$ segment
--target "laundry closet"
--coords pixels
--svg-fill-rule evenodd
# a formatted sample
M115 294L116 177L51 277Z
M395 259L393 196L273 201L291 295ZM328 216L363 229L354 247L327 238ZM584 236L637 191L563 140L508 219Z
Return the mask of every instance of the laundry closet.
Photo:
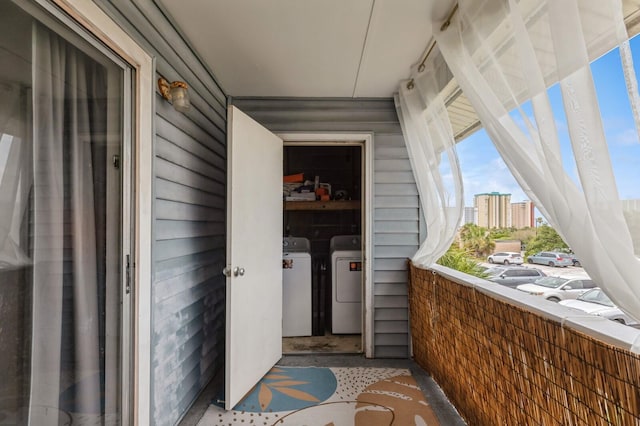
M312 353L316 352L349 353L362 353L363 282L362 241L364 168L362 143L326 143L318 144L287 142L284 147L283 162L283 353Z

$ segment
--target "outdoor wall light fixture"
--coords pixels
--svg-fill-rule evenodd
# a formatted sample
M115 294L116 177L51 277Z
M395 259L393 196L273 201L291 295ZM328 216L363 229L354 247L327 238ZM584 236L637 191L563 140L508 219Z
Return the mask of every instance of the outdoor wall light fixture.
M190 101L188 91L188 87L186 83L180 81L176 81L169 83L165 78L160 78L158 81L159 90L162 96L172 104L175 110L184 113L190 109Z

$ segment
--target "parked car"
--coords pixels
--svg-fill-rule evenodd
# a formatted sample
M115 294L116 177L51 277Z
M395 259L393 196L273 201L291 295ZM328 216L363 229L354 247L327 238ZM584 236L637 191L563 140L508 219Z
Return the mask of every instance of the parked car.
M580 311L599 316L624 324L634 326L639 322L626 314L616 306L600 288L594 288L584 293L575 300L563 300L558 303Z
M580 260L576 258L577 257L573 254L571 254L569 255L572 262L573 266L577 267L581 267L582 266Z
M547 265L553 267L559 266L564 267L573 265L572 261L565 253L557 252L540 252L535 254L528 257L527 262L531 264L538 264Z
M509 287L514 288L519 284L530 283L547 275L537 268L511 266L509 267L496 267L493 275L488 276L487 280Z
M574 253L569 249L555 249L552 251L563 253L565 257L568 257L572 262L573 266L580 267L581 267L581 263Z
M561 300L571 299L575 299L587 291L598 286L590 278L567 278L555 276L548 276L538 279L532 283L519 285L517 289L533 295L539 295L551 301L557 302Z
M509 266L505 266L499 265L501 266L495 266L485 267L485 269L483 272L487 278L493 277L499 275L507 269L509 269Z
M488 256L487 261L490 263L501 263L507 265L512 264L516 264L518 265L524 263L520 253L514 252L497 252Z

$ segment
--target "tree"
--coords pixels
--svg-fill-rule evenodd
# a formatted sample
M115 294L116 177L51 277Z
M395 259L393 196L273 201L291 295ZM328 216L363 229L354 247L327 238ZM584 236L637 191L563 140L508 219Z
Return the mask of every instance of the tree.
M527 256L542 251L547 251L564 248L568 248L568 246L562 239L558 233L550 226L545 224L537 228L537 235L528 243L526 254Z
M538 228L542 225L543 221L543 218L541 217L537 217L535 221L536 221L536 234L537 236Z
M454 243L448 250L436 263L449 268L475 276L482 278L485 278L484 270L472 257L470 253L467 250L461 249Z
M510 235L516 230L512 228L495 228L490 230L490 237L495 240L504 239L508 239L512 236Z
M533 228L522 228L524 229L519 229L515 231L511 234L511 239L518 240L522 241L523 243L528 244L535 236L535 229Z
M495 243L486 228L470 223L463 225L460 231L460 238L465 249L475 254L476 257L483 257L489 254L495 247Z

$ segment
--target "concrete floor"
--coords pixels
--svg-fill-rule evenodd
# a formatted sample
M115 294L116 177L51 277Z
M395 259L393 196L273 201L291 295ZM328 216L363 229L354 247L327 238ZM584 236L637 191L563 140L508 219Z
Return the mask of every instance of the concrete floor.
M433 379L412 360L408 359L367 359L360 355L346 355L309 354L305 355L286 355L279 361L277 365L289 366L349 367L396 368L409 369L442 425L451 426L462 426L466 424ZM222 378L218 377L209 384L187 414L179 424L183 426L195 426L205 413L211 401L224 386Z
M358 334L350 335L335 335L327 333L323 336L293 337L287 337L283 338L283 354L287 355L308 354L324 353L341 354L355 354L362 353L362 336Z

